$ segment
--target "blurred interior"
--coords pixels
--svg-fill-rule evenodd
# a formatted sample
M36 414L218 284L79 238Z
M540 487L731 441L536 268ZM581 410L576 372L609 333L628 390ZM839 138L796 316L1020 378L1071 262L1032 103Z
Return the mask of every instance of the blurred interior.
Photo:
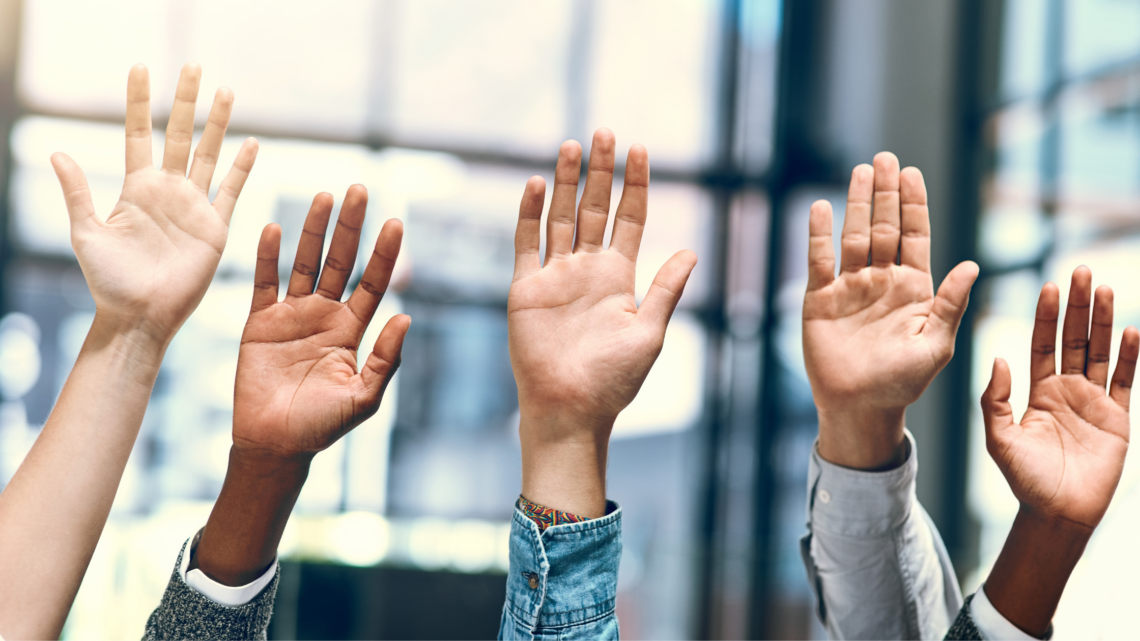
M258 136L262 151L235 213L226 251L211 290L171 347L108 524L66 627L63 638L134 638L156 605L182 542L203 524L225 474L238 341L247 311L258 233L270 221L283 226L282 269L287 272L310 198L363 182L371 196L364 238L374 238L385 218L401 218L408 229L393 289L377 317L401 311L414 317L402 367L379 413L317 459L279 552L284 566L270 638L494 638L503 597L508 523L520 483L517 400L506 347L505 311L518 202L530 174L551 178L559 143L606 125L617 134L619 160L634 141L647 145L653 169L649 220L638 266L639 296L667 257L685 247L701 256L658 361L637 400L620 418L611 447L608 494L626 508L618 610L624 638L822 638L800 559L807 459L816 431L814 406L801 362L799 311L804 287L808 204L827 197L841 218L849 170L885 148L924 171L931 203L936 284L961 259L983 266L953 360L907 417L922 452L919 494L945 538L965 590L976 590L1003 541L1017 505L985 451L977 402L995 355L1013 366L1015 408L1026 404L1029 331L1038 288L1047 279L1067 288L1070 269L1083 262L1116 290L1117 333L1140 316L1140 5L1118 0L935 0L918 4L877 0L551 0L544 3L423 0L336 0L322 3L201 0L0 0L0 458L0 487L11 477L42 426L91 322L94 306L70 247L68 221L48 156L66 150L87 172L98 211L109 212L121 185L124 90L129 66L143 61L151 71L157 151L181 63L202 63L199 126L216 86L233 87L237 104L220 166L228 166L244 136ZM1140 554L1127 538L1140 520L1140 471L1129 465L1115 505L1076 575L1056 621L1059 639L1095 621L1112 636L1128 633L1126 577L1140 572Z

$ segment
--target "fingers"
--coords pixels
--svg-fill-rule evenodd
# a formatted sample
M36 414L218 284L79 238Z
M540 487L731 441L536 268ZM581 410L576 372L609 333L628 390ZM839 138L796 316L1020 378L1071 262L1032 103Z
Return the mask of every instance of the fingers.
M556 255L567 254L572 251L575 225L575 206L581 163L581 148L576 141L567 141L561 146L555 173L555 184L547 224L547 245L545 263Z
M1014 424L1012 408L1009 401L1011 393L1011 377L1009 367L1004 359L997 358L994 363L990 382L981 399L981 405L987 440L990 444L1001 432Z
M357 184L350 187L341 208L328 253L315 293L339 302L354 267L368 199L366 187Z
M88 226L98 225L99 221L95 214L88 183L82 170L70 157L63 153L57 152L51 156L51 162L63 191L73 233L82 228Z
M1088 343L1089 315L1091 303L1091 270L1083 265L1073 271L1062 333L1061 373L1083 375L1085 371L1086 355Z
M926 187L921 173L917 168L909 167L900 172L901 221L900 264L930 273L930 226Z
M900 239L900 176L898 159L891 152L881 152L874 157L874 205L871 223L871 266L884 267L895 264L898 258Z
M402 223L396 219L386 221L381 231L360 283L356 288L347 302L348 307L361 322L361 333L369 323L387 289L401 246L403 230Z
M533 176L528 180L520 206L519 217L515 238L515 267L513 280L517 281L539 271L541 264L539 255L542 211L545 197L545 182L540 176Z
M595 252L601 250L608 218L615 162L615 137L609 129L601 128L595 132L592 143L586 181L578 211L576 234L574 251L590 251Z
M684 287L690 274L697 262L696 253L684 249L670 258L657 274L637 312L637 319L647 324L663 337L670 318L683 292Z
M189 179L204 192L208 192L232 110L233 100L233 92L229 89L224 87L218 89L204 131L194 155L194 160L189 173Z
M279 278L278 277L278 261L280 248L281 234L281 227L275 223L268 225L264 228L259 241L255 271L253 298L251 308L251 313L255 313L277 303Z
M1089 336L1087 360L1084 373L1088 379L1102 388L1106 388L1109 372L1109 363L1112 339L1113 311L1113 290L1106 286L1101 286L1095 291L1091 330Z
M288 288L288 296L300 297L312 294L319 270L327 226L333 206L333 196L323 191L315 196L304 224L298 245Z
M175 98L167 128L163 162L163 167L165 171L185 176L193 134L195 105L201 78L201 67L195 63L187 63L182 69L175 94Z
M1055 349L1059 311L1059 291L1056 285L1050 282L1045 284L1042 289L1037 306L1031 346L1031 381L1035 382L1056 374Z
M634 262L636 261L647 216L649 178L650 178L648 155L644 146L636 144L631 147L627 157L622 195L616 213L610 248L615 249Z
M152 124L151 120L149 72L144 65L138 64L131 68L128 80L126 119L126 173L129 174L140 169L153 167L152 152Z
M939 288L932 306L931 314L924 330L941 349L947 360L952 356L957 331L968 304L970 291L979 273L979 267L971 261L966 261L956 266L947 276Z
M870 231L874 190L874 171L870 165L862 164L853 169L850 183L841 243L841 271L850 272L857 271L867 266L870 252Z
M411 322L410 316L399 314L391 318L381 332L360 374L366 388L370 393L372 403L377 407L387 386L399 365L402 346Z
M236 202L254 164L259 147L257 139L251 137L246 139L239 151L233 165L220 186L213 205L218 214L227 225L231 219Z
M835 272L835 259L832 235L832 226L833 220L831 206L827 200L819 200L811 205L809 221L808 278L807 291L811 292L825 287L834 280Z
M1140 351L1140 331L1130 325L1124 332L1122 339L1116 368L1109 391L1110 397L1125 410L1129 410L1130 400L1130 392L1135 374L1138 355Z

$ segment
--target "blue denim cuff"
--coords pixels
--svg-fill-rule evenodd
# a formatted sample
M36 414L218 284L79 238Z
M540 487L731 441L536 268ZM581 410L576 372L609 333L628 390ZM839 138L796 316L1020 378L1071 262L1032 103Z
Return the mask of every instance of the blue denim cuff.
M613 502L607 502L607 516L587 521L553 526L540 533L537 524L516 509L512 522L510 538L510 567L507 582L507 612L523 627L532 631L578 625L611 615L615 609L618 571L622 551L621 532L621 508Z

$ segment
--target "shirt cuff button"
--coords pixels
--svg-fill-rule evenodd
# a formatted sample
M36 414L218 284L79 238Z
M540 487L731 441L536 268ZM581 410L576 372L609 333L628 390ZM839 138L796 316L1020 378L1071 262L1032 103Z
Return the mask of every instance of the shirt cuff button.
M825 504L829 504L832 498L830 494L827 490L820 490L817 495L819 501Z

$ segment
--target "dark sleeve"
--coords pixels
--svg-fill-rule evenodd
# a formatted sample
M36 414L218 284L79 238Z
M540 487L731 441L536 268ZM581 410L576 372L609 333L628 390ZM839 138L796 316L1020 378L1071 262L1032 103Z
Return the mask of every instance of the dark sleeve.
M954 622L949 629L945 637L946 640L973 640L982 641L983 637L974 622L970 614L970 605L974 595L967 597Z
M167 587L160 604L148 619L143 641L174 639L267 639L267 630L271 618L280 572L279 567L271 582L250 602L241 606L231 607L216 603L186 584L180 571L183 554L187 553L188 540L180 552Z

